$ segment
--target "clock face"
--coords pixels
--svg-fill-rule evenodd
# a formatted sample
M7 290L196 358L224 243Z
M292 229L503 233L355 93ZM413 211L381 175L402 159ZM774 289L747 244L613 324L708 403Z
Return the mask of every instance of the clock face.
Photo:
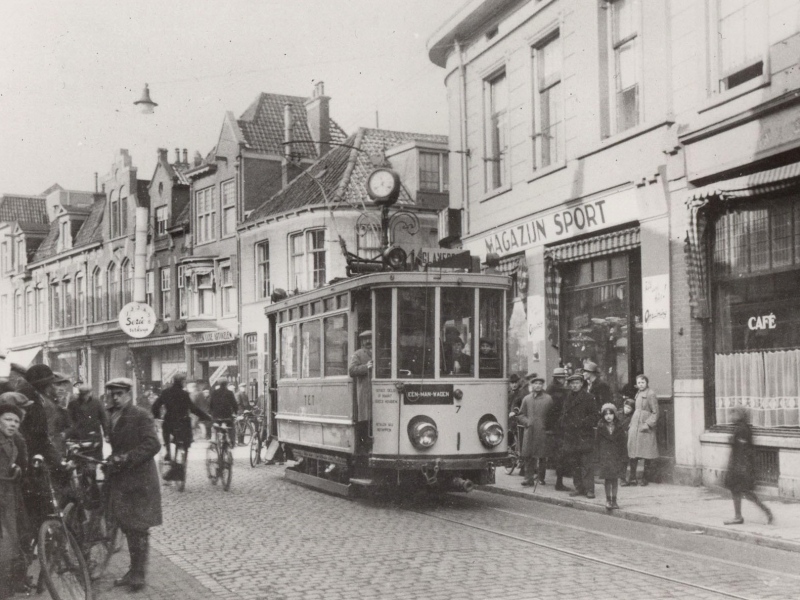
M386 170L377 170L371 175L368 183L369 189L374 196L380 198L386 197L394 190L395 184L395 179L392 173Z

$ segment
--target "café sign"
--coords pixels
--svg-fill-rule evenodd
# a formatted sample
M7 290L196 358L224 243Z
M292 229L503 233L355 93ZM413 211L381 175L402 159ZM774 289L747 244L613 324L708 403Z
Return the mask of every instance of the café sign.
M157 320L156 315L152 307L145 303L137 302L130 302L121 309L119 314L118 321L121 329L129 336L135 338L143 338L148 336L153 332Z

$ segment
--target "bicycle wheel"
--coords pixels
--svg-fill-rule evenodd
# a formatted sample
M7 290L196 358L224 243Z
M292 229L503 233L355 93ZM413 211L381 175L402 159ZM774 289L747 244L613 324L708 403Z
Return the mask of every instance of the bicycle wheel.
M90 575L79 544L59 519L47 519L41 526L38 533L38 555L41 566L41 573L52 598L56 600L91 600L93 596Z
M222 453L220 458L219 473L223 488L224 491L229 491L232 477L233 456L231 450L226 448Z
M218 454L216 445L212 443L208 447L206 453L206 461L207 475L212 484L216 485L218 478Z
M512 475L514 471L520 463L519 456L516 448L516 444L509 447L508 450L510 460L508 465L505 466L505 470L508 475Z
M178 461L180 468L180 478L176 482L177 490L182 493L185 489L187 473L188 463L187 465L188 452L183 449L176 449L176 457L180 455L182 457Z
M93 511L80 508L74 503L69 503L64 510L63 516L68 528L79 544L88 569L91 581L97 580L102 576L106 569L113 551L113 540L109 533L109 527L105 516L101 510Z
M252 438L250 444L249 456L250 462L250 466L253 468L257 466L261 461L261 438L259 434L252 435Z
M244 445L248 445L251 441L254 434L254 426L252 422L248 420L242 421L241 430L239 433L239 438Z

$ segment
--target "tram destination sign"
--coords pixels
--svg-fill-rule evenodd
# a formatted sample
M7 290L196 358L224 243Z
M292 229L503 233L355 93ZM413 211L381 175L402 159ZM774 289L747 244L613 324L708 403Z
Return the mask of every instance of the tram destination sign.
M453 404L454 400L453 395L453 384L405 384L403 399L404 405L448 405Z

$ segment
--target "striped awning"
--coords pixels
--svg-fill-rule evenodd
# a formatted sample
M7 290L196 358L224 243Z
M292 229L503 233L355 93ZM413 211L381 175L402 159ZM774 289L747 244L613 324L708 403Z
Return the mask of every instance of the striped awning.
M609 254L627 251L640 246L640 229L638 225L626 229L581 240L565 243L545 249L545 257L555 263L572 262Z
M164 345L180 343L184 343L185 338L183 334L179 335L176 335L153 338L147 338L139 340L133 340L128 342L128 346L132 348L146 347Z
M700 201L707 201L713 197L726 198L734 198L754 196L784 190L800 185L800 163L793 163L788 165L735 178L721 181L688 191L686 203L690 206Z

